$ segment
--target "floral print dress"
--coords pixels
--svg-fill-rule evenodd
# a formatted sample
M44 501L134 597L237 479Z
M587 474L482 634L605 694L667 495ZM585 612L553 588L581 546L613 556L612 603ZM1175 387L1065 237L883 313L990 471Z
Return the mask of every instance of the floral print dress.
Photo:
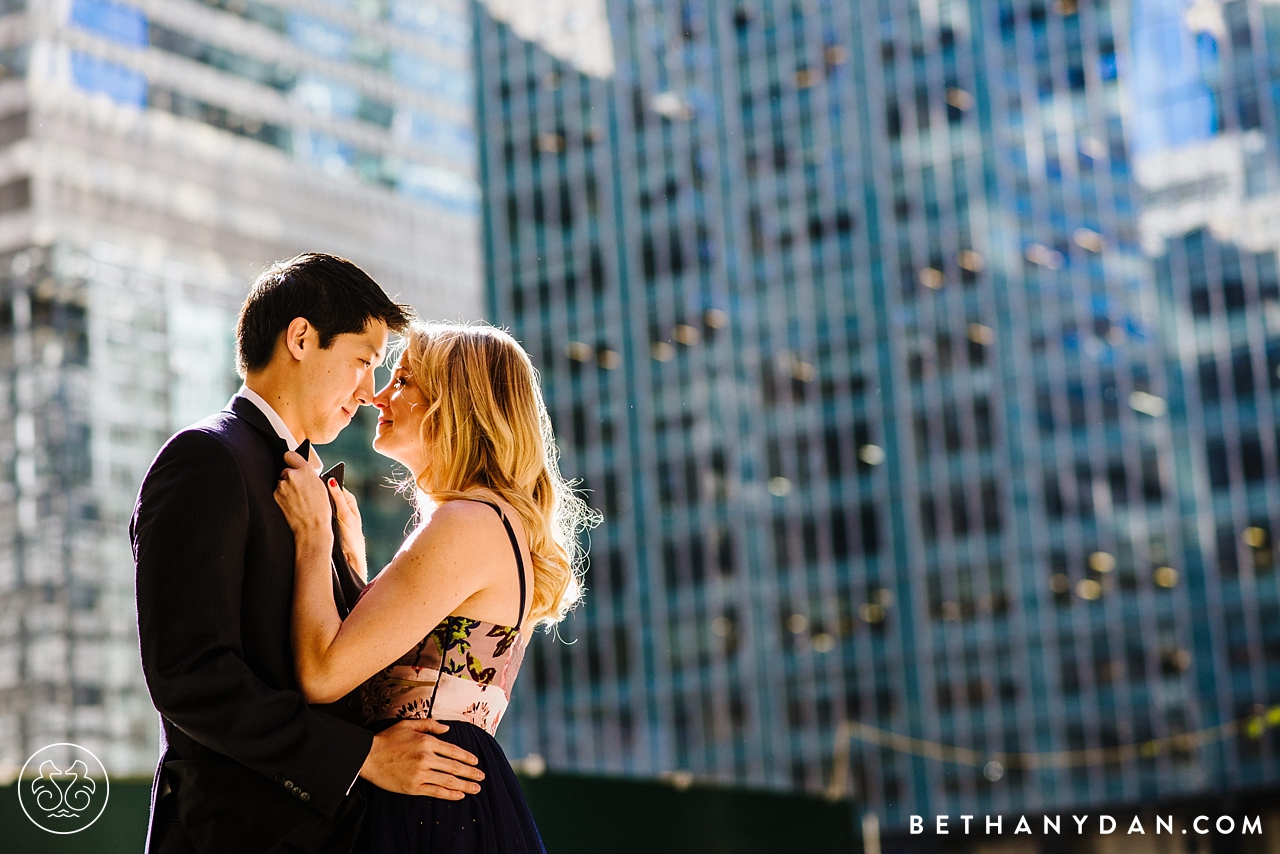
M366 681L359 691L364 725L380 720L432 718L470 722L493 736L510 700L512 688L524 656L526 642L520 631L526 600L524 570L517 541L508 520L496 505L484 501L501 514L520 567L520 619L515 626L505 626L455 615L448 616L405 655Z
M478 792L456 800L402 794L365 785L366 808L353 854L546 854L523 792L503 751L493 735L506 710L526 646L520 630L526 599L523 559L512 526L497 504L488 503L502 518L519 567L521 618L515 626L504 626L451 614L403 656L363 684L360 693L366 727L381 731L401 719L432 718L452 722L447 731L437 737L473 754L485 776Z
M525 642L517 626L504 626L459 616L448 616L410 652L368 680L359 691L364 724L387 718L404 719L427 718L467 721L493 735L509 703L512 687L524 656Z

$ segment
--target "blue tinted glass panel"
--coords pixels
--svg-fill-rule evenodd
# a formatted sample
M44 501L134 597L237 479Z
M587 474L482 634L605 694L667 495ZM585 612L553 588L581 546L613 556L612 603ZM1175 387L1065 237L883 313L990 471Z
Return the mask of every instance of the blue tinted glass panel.
M1208 83L1216 75L1217 43L1209 33L1192 33L1186 24L1184 4L1179 0L1138 0L1133 7L1131 84L1136 117L1132 124L1132 151L1139 154L1175 148L1214 136L1217 130L1215 97Z
M351 33L334 23L321 18L298 12L289 12L287 30L290 40L307 50L329 59L344 60L349 57L352 39Z
M473 180L453 171L420 164L404 164L399 175L399 190L403 195L463 213L478 213L480 196L478 184Z
M333 174L343 174L354 164L356 151L351 144L326 134L311 132L299 132L296 136L295 154L299 159L318 167L323 171Z
M100 0L75 0L70 13L69 20L73 24L116 42L132 46L144 46L148 44L148 25L146 16L139 10L133 7Z
M1112 81L1116 79L1118 72L1117 56L1113 53L1101 55L1098 61L1098 73L1100 78L1105 81Z
M143 108L147 104L148 82L146 76L132 69L77 51L71 51L71 70L75 84L85 91L106 94L119 103L128 104Z
M394 51L392 58L392 73L395 79L408 86L458 104L470 105L473 97L472 80L466 71L440 65L415 54L402 51Z
M465 47L470 45L471 33L469 21L423 3L419 0L393 0L390 12L390 20L397 25L429 37L440 43L454 47Z
M466 126L440 119L429 114L412 111L409 115L409 137L411 141L450 159L468 162L475 160L476 137L473 130Z
M317 115L338 118L353 118L356 114L359 104L360 94L356 87L308 74L300 76L294 88L293 97Z

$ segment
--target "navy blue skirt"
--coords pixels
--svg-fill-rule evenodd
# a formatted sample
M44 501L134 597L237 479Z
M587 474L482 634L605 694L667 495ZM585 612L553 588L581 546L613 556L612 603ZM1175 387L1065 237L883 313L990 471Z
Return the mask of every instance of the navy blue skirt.
M454 801L389 792L370 785L365 786L367 805L358 841L352 854L539 854L546 853L520 786L500 745L489 733L469 723L448 720L449 731L438 737L475 755L485 776L479 793ZM377 721L371 728L380 732L398 721Z

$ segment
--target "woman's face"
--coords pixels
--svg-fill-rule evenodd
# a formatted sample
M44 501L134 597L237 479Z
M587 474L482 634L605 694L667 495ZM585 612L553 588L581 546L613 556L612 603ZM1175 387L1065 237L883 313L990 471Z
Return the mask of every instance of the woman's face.
M373 447L380 453L406 466L417 478L425 469L426 465L421 444L420 426L426 411L427 401L416 383L412 381L404 354L402 355L388 384L375 395L373 405L380 411Z

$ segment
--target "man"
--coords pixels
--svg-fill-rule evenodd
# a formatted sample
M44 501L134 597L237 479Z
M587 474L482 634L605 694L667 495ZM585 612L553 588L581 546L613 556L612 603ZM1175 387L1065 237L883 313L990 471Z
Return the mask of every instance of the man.
M143 482L130 529L134 549L139 630L144 675L161 719L161 756L153 786L148 851L158 854L181 852L350 852L364 807L357 776L388 790L456 799L478 790L476 757L433 736L448 728L435 721L406 721L376 735L359 726L355 695L326 707L309 707L298 694L289 640L294 568L294 538L273 496L287 451L331 441L374 396L373 373L385 355L389 332L404 329L408 313L353 263L326 254L305 254L270 268L255 283L239 315L236 364L245 384L224 411L174 436L158 454ZM364 584L335 548L334 591L341 613L348 613Z

